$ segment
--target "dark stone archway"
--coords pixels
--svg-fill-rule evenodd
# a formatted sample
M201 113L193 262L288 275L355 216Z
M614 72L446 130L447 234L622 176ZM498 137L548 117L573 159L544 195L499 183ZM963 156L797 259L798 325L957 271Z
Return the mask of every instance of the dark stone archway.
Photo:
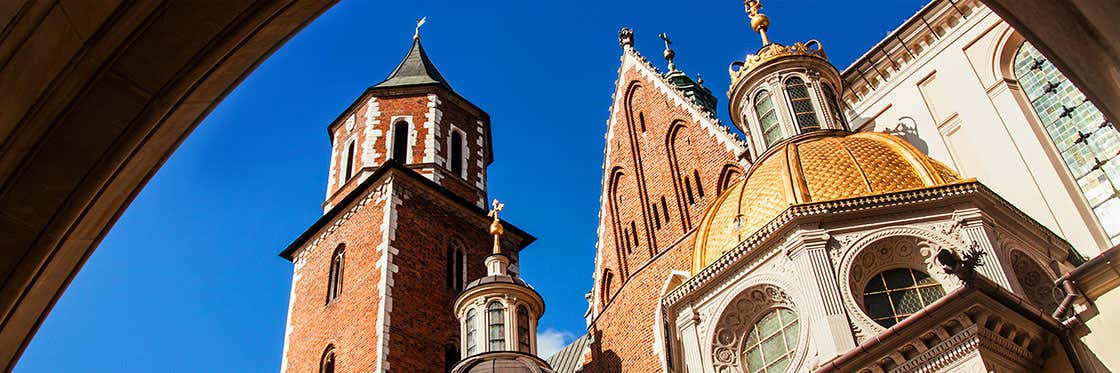
M169 1L86 0L78 1L12 0L0 2L0 370L9 371L42 321L80 267L139 190L209 111L263 60L291 36L331 6L336 0L203 0Z

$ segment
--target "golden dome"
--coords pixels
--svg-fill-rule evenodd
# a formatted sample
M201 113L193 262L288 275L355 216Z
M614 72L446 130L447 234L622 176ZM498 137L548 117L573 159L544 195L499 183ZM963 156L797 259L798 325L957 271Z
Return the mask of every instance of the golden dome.
M768 150L751 169L743 180L728 187L709 208L699 226L693 261L693 273L697 272L760 229L792 205L860 197L944 185L961 180L960 176L946 166L924 155L906 141L893 135L872 132L852 133L836 131L817 131L812 133L792 138Z

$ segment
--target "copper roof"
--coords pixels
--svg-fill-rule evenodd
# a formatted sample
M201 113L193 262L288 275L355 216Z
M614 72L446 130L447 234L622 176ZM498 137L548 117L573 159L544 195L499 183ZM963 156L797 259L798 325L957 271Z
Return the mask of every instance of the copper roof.
M372 88L391 87L395 87L432 84L441 85L450 90L449 85L432 62L428 57L421 44L419 39L415 39L409 52L396 68L393 70L385 80L377 84Z

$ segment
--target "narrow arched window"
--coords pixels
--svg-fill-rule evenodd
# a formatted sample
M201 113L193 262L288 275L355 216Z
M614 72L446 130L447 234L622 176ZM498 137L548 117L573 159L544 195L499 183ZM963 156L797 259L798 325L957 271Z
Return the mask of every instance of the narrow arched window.
M340 244L333 253L330 264L328 278L327 301L328 303L339 296L341 294L344 268L345 246L344 244Z
M814 106L810 97L806 83L800 78L794 77L787 80L785 86L790 102L790 106L796 119L798 125L802 133L808 130L816 129L820 128L816 115Z
M457 131L452 131L450 142L451 146L450 153L450 168L452 173L461 177L463 176L463 142L462 135Z
M325 351L321 360L319 373L335 373L336 355L334 346L330 344Z
M487 313L488 323L488 351L501 351L505 350L505 331L504 308L502 304L498 302L493 302L488 305Z
M465 320L466 326L466 354L469 356L478 352L478 344L477 346L478 338L477 311L473 308L468 310Z
M821 84L822 90L830 110L832 119L838 124L846 126L840 104L837 95L831 86L827 84Z
M696 187L699 198L703 198L704 196L704 192L700 177L698 170L693 170L693 175L695 182Z
M1051 63L1034 46L1024 42L1014 58L1014 70L1016 78L1045 131L1049 136L1073 179L1096 216L1103 229L1113 242L1120 242L1120 132L1116 131L1110 121Z
M611 295L611 286L613 285L614 273L609 269L604 272L601 292L602 290L601 298L603 299L603 303L605 304L610 301Z
M519 351L529 353L530 351L530 325L529 314L526 307L520 304L517 308L517 322L518 348Z
M754 105L755 111L765 143L769 146L781 139L782 135L779 123L771 95L768 91L762 91L755 95Z
M464 273L465 253L463 249L463 245L457 240L451 240L447 247L446 268L446 284L448 288L457 292L462 290L464 282Z
M408 149L409 127L408 123L402 120L395 123L393 130L393 142L392 157L402 163L407 163L411 160L408 159Z
M348 181L353 175L355 152L355 141L350 141L347 146L344 164L344 181Z

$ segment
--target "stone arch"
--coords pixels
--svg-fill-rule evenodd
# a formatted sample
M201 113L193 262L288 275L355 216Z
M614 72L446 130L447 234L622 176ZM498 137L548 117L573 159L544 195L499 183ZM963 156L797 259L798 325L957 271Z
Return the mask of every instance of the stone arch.
M1022 293L1031 303L1047 314L1052 313L1057 307L1060 300L1064 295L1063 291L1054 285L1055 278L1034 256L1018 248L1010 248L1007 256L1013 276L1018 283Z
M886 270L898 268L909 268L925 272L942 285L946 293L962 285L959 280L945 273L935 261L937 251L944 248L959 252L965 250L961 244L941 233L929 229L913 226L894 226L877 229L865 234L841 249L843 253L839 261L838 282L842 299L859 338L864 339L881 333L886 330L867 315L863 305L863 290L867 282L873 276Z
M717 186L717 194L720 194L734 183L741 180L743 177L743 172L742 167L736 164L729 164L724 165L720 173Z
M613 233L617 264L620 274L624 277L628 274L628 269L626 243L630 235L623 227L623 221L620 212L622 202L619 190L619 186L623 181L625 174L622 167L616 166L610 170L608 189L608 201L610 212L610 223Z
M772 281L756 282L726 297L719 305L716 317L712 321L711 333L707 335L707 350L705 354L716 373L743 371L741 358L747 333L762 316L777 308L785 308L791 310L797 315L796 338L795 351L789 358L792 371L798 371L806 353L809 326L807 320L803 319L805 309L799 308L792 295L785 290L789 288Z
M674 190L674 195L678 213L682 222L682 229L687 232L692 226L690 208L701 196L702 186L692 180L693 175L698 173L698 166L689 136L689 127L681 120L674 120L666 134L665 144L669 166L669 171ZM684 145L679 141L684 137Z

